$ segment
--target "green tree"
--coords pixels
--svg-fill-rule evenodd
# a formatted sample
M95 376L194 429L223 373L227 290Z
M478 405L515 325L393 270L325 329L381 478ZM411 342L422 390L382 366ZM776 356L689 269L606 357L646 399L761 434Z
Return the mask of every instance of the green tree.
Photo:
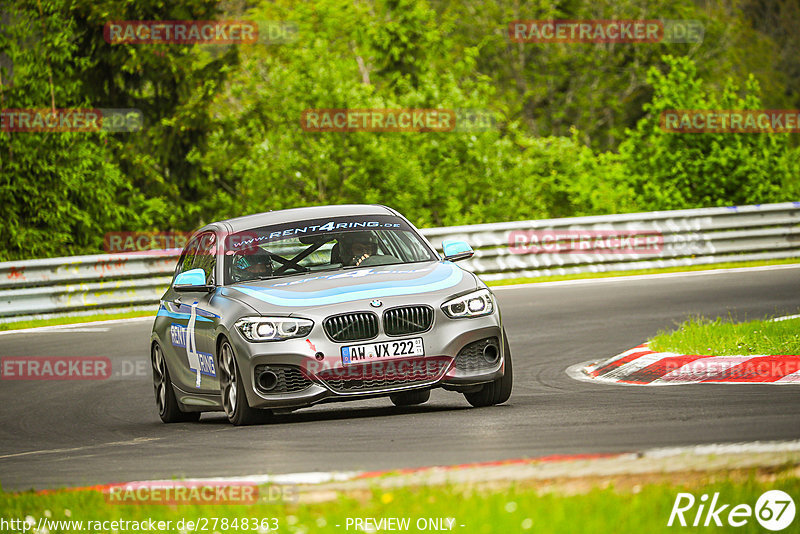
M667 110L716 109L762 109L758 82L751 76L742 90L729 78L721 95L706 89L691 59L665 56L666 73L652 67L647 77L654 90L653 101L644 106L646 115L620 146L620 157L626 168L639 205L647 209L659 210L760 203L787 200L782 192L784 184L798 179L797 166L793 164L787 134L759 133L671 133L663 131L660 124L660 113Z
M104 40L102 29L107 22L115 20L218 20L223 13L218 0L172 0L168 2L157 0L74 0L64 5L80 30L74 37L80 56L86 60L79 74L85 81L84 90L88 99L100 107L141 109L146 125L139 133L116 136L111 145L114 159L134 189L145 193L148 199L143 212L148 226L158 229L176 228L190 230L207 221L204 206L222 184L210 182L195 162L187 157L192 150L204 150L211 125L211 105L228 73L237 64L238 50L234 45L134 44L110 44Z
M73 254L101 250L104 232L126 228L138 220L134 205L137 199L116 164L112 161L106 144L111 136L104 133L44 133L0 131L0 218L3 222L3 230L0 234L0 260ZM91 108L80 73L87 67L86 60L80 57L75 40L69 37L81 30L63 10L61 2L42 0L40 12L37 2L21 2L4 8L7 22L0 32L0 50L4 50L14 63L13 85L0 87L3 108L17 109L34 108Z
M290 46L242 47L242 66L233 73L225 92L215 101L216 121L207 150L191 153L209 174L209 181L229 184L215 200L215 218L311 204L382 203L399 209L420 226L447 225L560 216L611 210L625 203L622 193L602 200L591 191L614 191L589 150L574 138L529 138L517 122L508 122L496 112L497 127L483 131L429 133L307 132L299 127L303 110L338 108L426 108L487 110L496 97L487 76L476 75L477 49L471 48L456 52L448 24L437 24L435 14L424 1L376 2L370 5L328 0L310 6L275 3L249 14L253 18L294 21L299 27L298 40ZM591 184L590 175L606 185ZM439 58L451 58L445 65Z
M641 107L653 97L646 78L649 67L661 65L661 56L667 54L692 58L698 66L700 75L711 84L727 75L746 76L753 72L773 101L785 88L771 58L775 51L774 43L752 28L739 11L714 5L700 6L693 0L544 0L525 2L514 0L472 0L468 2L432 0L442 20L451 25L456 55L463 49L477 48L476 72L489 76L497 91L491 105L511 120L518 120L531 136L569 136L573 125L580 133L582 142L598 150L616 149L625 136L625 129L634 127L643 114ZM702 43L512 43L508 35L508 23L515 20L546 20L551 19L687 19L700 21L706 30ZM444 55L442 62L450 60Z

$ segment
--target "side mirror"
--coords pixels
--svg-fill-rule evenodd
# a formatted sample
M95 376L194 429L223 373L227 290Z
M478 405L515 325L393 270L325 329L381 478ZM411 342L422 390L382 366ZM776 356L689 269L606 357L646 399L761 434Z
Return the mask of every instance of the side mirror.
M206 275L203 269L197 268L181 273L176 277L173 285L173 289L178 292L196 291L201 292L207 292L213 290L215 286L206 284Z
M473 256L474 252L470 245L463 241L449 240L444 240L442 243L444 259L450 261L457 261L469 258Z

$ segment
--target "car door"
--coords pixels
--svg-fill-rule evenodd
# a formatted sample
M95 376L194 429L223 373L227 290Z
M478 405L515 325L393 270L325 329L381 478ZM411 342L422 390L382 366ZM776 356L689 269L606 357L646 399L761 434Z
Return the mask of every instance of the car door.
M216 297L216 291L209 292L187 292L183 301L184 306L190 306L190 318L187 326L189 337L187 347L187 359L190 363L190 370L194 373L195 387L204 392L219 393L219 386L215 355L215 332L221 318L213 302ZM216 268L219 244L215 232L211 231L200 235L196 257L192 265L193 269L201 269L205 272L207 285L216 286Z
M213 312L210 302L215 292L197 291L187 291L177 292L171 287L163 299L171 320L169 327L169 348L173 353L178 369L171 369L172 379L184 391L198 393L215 393L219 390L213 343L214 332L220 316ZM181 257L175 275L200 267L206 274L206 284L215 285L215 271L217 248L216 232L210 231L201 233L192 238Z
M186 349L187 331L190 315L183 306L182 301L185 297L183 293L175 292L172 283L162 298L157 320L166 322L157 328L162 334L162 348L168 363L171 380L181 389L188 390L188 374L185 370L187 363ZM190 270L197 254L199 239L195 238L190 240L184 249L178 261L173 279L182 273Z

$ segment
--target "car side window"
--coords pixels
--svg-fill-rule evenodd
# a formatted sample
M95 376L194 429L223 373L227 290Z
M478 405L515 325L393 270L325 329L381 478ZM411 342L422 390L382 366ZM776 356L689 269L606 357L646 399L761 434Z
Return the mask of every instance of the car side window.
M175 276L191 269L196 257L198 247L200 240L200 236L195 236L195 238L190 241L185 248L178 262L175 273Z
M192 267L193 269L202 268L206 275L206 283L212 286L215 282L214 277L214 273L216 262L216 238L213 232L207 232L199 236L197 252Z

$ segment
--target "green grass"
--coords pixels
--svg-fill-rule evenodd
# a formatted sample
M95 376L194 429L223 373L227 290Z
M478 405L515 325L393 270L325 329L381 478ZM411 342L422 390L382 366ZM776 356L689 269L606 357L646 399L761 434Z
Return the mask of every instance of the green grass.
M154 311L136 311L107 314L98 313L94 315L66 317L43 319L20 321L5 323L0 323L0 331L33 328L38 327L64 325L70 324L111 320L141 317L155 317Z
M800 258L790 258L788 259L722 263L692 266L680 266L658 269L642 269L623 271L613 271L594 273L582 273L562 275L506 279L486 282L490 286L496 286L570 280L602 278L680 272L706 271L719 269L753 267L771 265L779 265L800 263Z
M800 318L780 321L756 320L737 324L730 319L717 318L713 320L700 317L686 319L675 332L660 331L650 342L650 348L656 351L686 354L708 354L721 356L734 355L800 355Z
M453 531L468 534L497 533L653 533L697 530L666 526L678 492L689 491L698 499L703 494L720 493L719 504L748 504L752 508L763 491L778 489L796 497L800 494L800 480L788 470L764 478L752 473L736 477L724 474L692 479L689 487L667 481L637 484L622 488L590 486L579 493L568 495L542 491L534 487L510 486L488 490L473 486L428 486L387 490L376 489L358 492L339 493L335 500L313 504L286 504L180 506L128 505L108 504L97 491L61 492L41 495L30 492L18 494L0 493L0 516L6 519L31 517L37 523L43 516L55 520L92 521L118 520L137 521L152 519L173 522L165 531L176 532L176 524L180 519L209 521L207 532L244 532L240 525L237 529L212 528L213 518L258 518L275 518L280 533L329 533L362 532L347 523L348 518L410 518L411 526L407 532L419 532L415 523L421 518L455 518ZM739 532L764 532L753 516L744 527L735 529ZM54 528L51 524L50 534L79 531L74 528ZM684 515L691 522L697 509L697 505Z

